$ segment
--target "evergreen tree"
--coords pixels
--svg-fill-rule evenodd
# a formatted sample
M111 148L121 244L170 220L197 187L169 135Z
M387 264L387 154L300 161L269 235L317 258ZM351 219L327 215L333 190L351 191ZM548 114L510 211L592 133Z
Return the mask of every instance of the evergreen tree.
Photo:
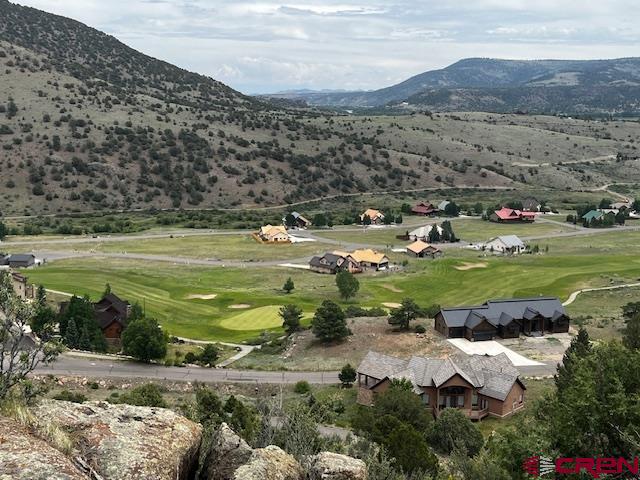
M428 243L436 243L440 242L441 237L438 229L438 225L437 224L433 224L428 234Z
M283 321L283 326L287 334L291 334L298 330L300 326L300 322L303 314L302 310L298 305L288 304L290 305L285 305L280 308L279 314Z
M88 351L92 349L92 344L88 331L86 324L82 327L78 343L80 349Z
M345 300L354 297L357 293L359 289L359 282L356 277L352 273L347 270L340 270L336 275L336 284L340 293L341 297Z
M422 313L420 308L411 298L404 298L400 307L392 310L387 321L391 325L395 325L402 329L409 329L410 322L416 319Z
M559 392L563 390L572 382L573 376L573 369L574 363L589 355L591 351L591 344L588 332L581 326L577 334L571 341L570 345L564 353L562 364L558 365L556 374L554 379Z
M625 328L623 334L623 342L626 347L632 350L640 349L640 314L636 314L630 318L625 319Z
M41 308L45 306L47 298L46 291L45 287L43 285L39 285L36 292L36 297L35 301L37 308Z
M111 287L109 283L106 283L105 285L105 289L103 293L103 297L112 293L112 291Z
M155 319L151 318L143 318L130 322L122 334L122 345L124 353L144 362L148 362L153 359L161 359L166 355L168 339L166 334Z
M288 277L288 278L284 284L283 286L283 290L288 294L295 289L294 283L291 277Z
M316 311L312 323L312 330L315 336L325 343L342 340L351 334L346 324L345 315L341 308L336 304L329 300L324 300L321 305Z
M356 370L350 364L346 364L342 369L338 377L341 382L343 387L349 387L355 382L357 374Z
M199 356L200 361L205 365L214 366L217 359L219 355L218 351L214 344L206 344L203 350Z
M79 333L76 324L75 319L71 318L67 325L65 336L65 341L66 345L70 348L78 348L79 344Z

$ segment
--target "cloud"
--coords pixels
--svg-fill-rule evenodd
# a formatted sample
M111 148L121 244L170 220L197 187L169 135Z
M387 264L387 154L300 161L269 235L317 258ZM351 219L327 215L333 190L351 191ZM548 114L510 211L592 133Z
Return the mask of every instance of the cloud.
M295 0L290 2L227 0L16 0L20 3L76 19L113 35L135 48L183 67L213 76L245 92L261 92L297 88L373 89L383 87L430 69L441 68L462 58L474 56L510 58L594 58L638 55L637 45L640 40L640 3L636 0L610 0L598 2L579 0L469 0L462 2L454 0Z

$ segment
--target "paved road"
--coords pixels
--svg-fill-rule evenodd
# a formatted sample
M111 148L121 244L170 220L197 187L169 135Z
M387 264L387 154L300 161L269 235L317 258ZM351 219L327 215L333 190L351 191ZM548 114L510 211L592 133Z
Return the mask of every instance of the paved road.
M579 294L587 292L614 290L618 289L627 288L639 287L640 283L629 283L625 284L611 286L591 288L587 288L572 292L566 301L561 305L567 306L573 303L576 299Z
M91 378L144 378L149 379L191 382L195 381L212 383L292 384L304 379L312 384L339 384L338 372L314 372L268 371L220 369L168 367L118 360L102 360L78 357L71 357L63 354L52 364L40 367L33 373L43 375L50 374L60 376L75 376ZM545 364L538 366L529 366L517 367L523 376L539 376L554 375L556 364Z
M116 360L112 361L71 357L62 354L55 362L49 365L39 367L34 373L44 375L48 374L64 376L78 376L92 378L142 378L177 381L196 381L212 383L230 382L285 384L291 384L301 380L305 380L313 384L332 384L339 383L338 372L282 372L222 369L168 367Z

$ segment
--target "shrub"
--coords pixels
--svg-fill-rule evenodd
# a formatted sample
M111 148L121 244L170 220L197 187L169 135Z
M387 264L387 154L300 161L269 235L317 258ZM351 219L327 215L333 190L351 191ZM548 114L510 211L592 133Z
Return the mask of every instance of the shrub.
M77 403L82 403L88 400L86 396L79 392L72 392L65 389L53 397L54 399L63 401L67 401Z
M310 385L307 381L303 380L301 380L296 383L294 387L294 392L298 394L305 394L310 392Z
M153 383L149 383L134 388L127 392L121 394L116 403L124 403L132 405L140 406L159 407L166 408L167 406L166 402L163 397L159 386Z
M426 332L426 328L422 325L419 324L415 326L415 332L419 334L422 334Z

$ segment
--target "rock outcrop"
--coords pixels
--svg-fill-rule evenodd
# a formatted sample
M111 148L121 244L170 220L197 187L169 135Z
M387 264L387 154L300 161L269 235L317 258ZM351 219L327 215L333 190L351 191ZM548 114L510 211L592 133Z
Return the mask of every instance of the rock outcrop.
M187 479L196 465L202 434L201 426L167 409L147 407L141 407L103 402L91 402L80 404L56 401L43 401L33 412L39 418L45 418L62 426L76 438L81 457L105 480L165 480Z
M301 480L303 477L303 469L293 456L292 456L276 446L271 445L264 448L254 450L248 462L240 467L236 470L233 479L236 480Z
M87 476L74 465L67 456L49 445L44 441L34 437L30 431L13 420L5 417L0 417L0 480L90 480Z
M241 466L248 462L253 452L252 448L225 423L222 423L215 433L213 442L204 455L203 466L204 478L219 480L231 480L236 470Z
M366 480L367 476L367 471L365 463L362 460L353 458L345 455L328 452L323 452L309 458L307 464L308 476L310 480Z

